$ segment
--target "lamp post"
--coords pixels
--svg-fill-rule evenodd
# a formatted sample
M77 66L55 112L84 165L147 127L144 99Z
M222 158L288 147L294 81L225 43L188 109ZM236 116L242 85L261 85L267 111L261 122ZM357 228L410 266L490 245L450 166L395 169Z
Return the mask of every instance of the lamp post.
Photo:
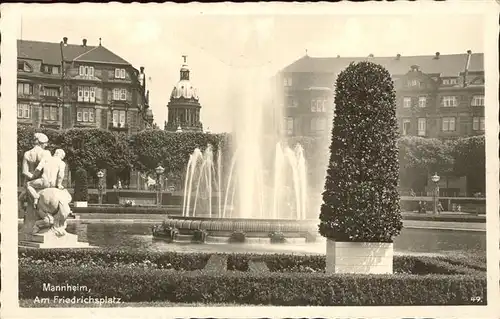
M161 177L165 170L160 164L155 170L157 175L156 185L157 189L157 206L161 206L162 185L162 179Z
M103 195L104 185L103 181L104 173L102 170L99 170L97 174L98 180L98 203L101 204L102 204L102 199Z
M434 205L433 210L434 214L437 214L438 212L438 203L439 191L439 187L438 183L440 179L440 175L439 177L437 174L436 172L431 178L435 185L434 194Z

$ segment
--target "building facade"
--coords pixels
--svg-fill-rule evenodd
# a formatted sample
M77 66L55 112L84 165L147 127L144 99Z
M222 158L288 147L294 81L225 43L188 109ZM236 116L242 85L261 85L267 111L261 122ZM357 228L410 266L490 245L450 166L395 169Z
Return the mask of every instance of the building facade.
M187 56L183 56L184 62L180 70L180 79L174 87L171 93L169 102L167 106L168 114L167 116L168 120L165 124L164 130L168 131L201 132L203 128L200 118L201 107L197 90L193 85L190 79L190 71L186 60Z
M278 124L285 136L309 136L328 137L331 133L334 111L335 80L338 74L352 62L369 61L382 65L387 69L393 78L396 95L396 114L401 136L417 136L429 138L450 139L485 134L485 115L484 94L485 90L483 53L468 53L445 55L438 52L433 55L421 56L403 56L399 54L393 57L375 57L371 55L365 58L315 58L306 55L283 69L276 77L276 96L283 106L283 124ZM465 177L442 176L439 183L441 196L465 196L467 192L467 181ZM419 191L431 193L434 186L428 182L429 176L420 176L423 182Z
M485 123L484 118L484 69L483 54L469 51L464 54L417 56L374 57L371 55L367 58L317 58L305 56L283 69L277 78L278 93L282 95L285 116L282 129L287 136L319 136L330 134L334 108L334 87L336 76L352 62L371 61L387 68L394 80L397 102L397 117L401 134L444 139L484 134Z
M152 125L153 115L148 102L148 93L146 89L144 68L136 69L128 62L106 48L100 43L96 46L87 45L87 40L83 39L81 44L69 44L66 37L59 43L18 40L18 90L17 113L18 125L28 125L58 129L78 127L87 128L98 128L124 132L132 134Z

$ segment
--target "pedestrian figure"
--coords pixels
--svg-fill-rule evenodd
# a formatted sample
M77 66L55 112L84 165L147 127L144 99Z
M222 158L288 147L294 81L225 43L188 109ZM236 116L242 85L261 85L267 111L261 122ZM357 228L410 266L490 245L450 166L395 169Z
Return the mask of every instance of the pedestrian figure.
M439 200L437 209L438 213L444 212L442 211L444 210L441 202Z

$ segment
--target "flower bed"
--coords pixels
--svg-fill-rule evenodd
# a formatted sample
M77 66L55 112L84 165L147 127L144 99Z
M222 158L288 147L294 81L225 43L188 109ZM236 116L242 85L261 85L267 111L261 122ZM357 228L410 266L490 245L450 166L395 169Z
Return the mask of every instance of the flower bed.
M428 257L394 256L395 275L332 275L321 272L325 265L325 256L249 254L217 254L220 260L227 258L227 271L204 269L212 253L139 252L134 251L88 250L75 250L28 250L19 254L19 299L53 297L54 292L42 290L43 282L58 285L77 283L92 290L92 297L115 296L125 302L159 301L214 304L223 303L294 306L371 305L455 305L486 304L486 274L467 264L466 259L450 260ZM59 291L57 295L71 297L76 293ZM249 267L249 261L260 262L261 267Z

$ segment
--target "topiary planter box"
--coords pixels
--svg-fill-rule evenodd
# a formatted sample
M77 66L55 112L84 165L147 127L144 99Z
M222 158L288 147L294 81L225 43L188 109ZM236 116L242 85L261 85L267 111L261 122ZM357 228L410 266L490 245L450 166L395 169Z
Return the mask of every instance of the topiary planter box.
M393 243L361 242L337 242L328 238L326 245L327 245L326 258L326 273L344 273L367 274L393 274Z

